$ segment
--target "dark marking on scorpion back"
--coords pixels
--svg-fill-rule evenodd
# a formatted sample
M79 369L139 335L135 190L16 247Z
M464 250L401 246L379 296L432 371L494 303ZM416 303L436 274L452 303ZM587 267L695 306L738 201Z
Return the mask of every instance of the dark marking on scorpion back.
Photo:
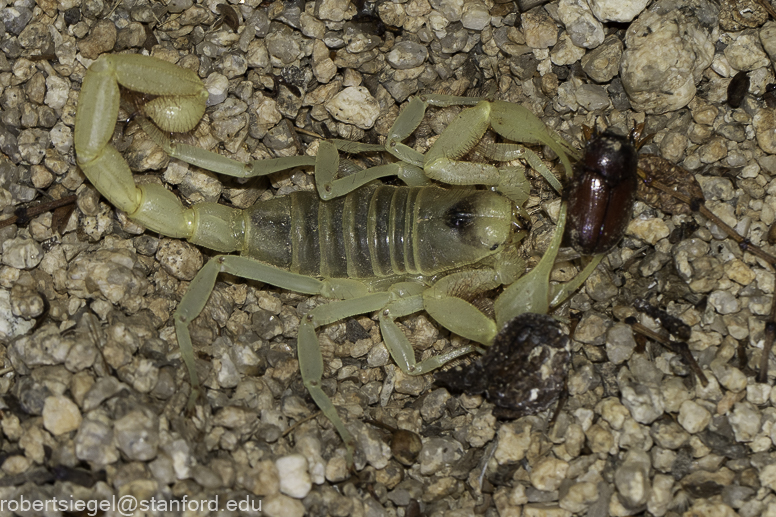
M470 200L464 199L449 208L445 215L445 224L450 228L458 230L464 230L470 227L474 224L476 217L474 214L474 208Z

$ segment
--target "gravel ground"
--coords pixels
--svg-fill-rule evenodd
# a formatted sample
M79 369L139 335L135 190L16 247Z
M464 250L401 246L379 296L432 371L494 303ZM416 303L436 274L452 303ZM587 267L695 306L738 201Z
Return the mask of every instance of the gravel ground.
M210 251L144 231L105 202L76 167L72 141L75 111L85 70L101 53L148 53L197 71L211 95L203 123L180 140L244 161L316 153L319 135L379 144L410 95L430 92L490 96L522 104L581 150L586 126L626 132L640 122L653 137L641 151L661 155L696 175L712 212L773 254L765 239L776 215L776 117L770 103L776 24L756 2L689 0L626 2L562 0L519 13L514 2L448 0L272 2L246 1L233 6L177 0L168 3L22 0L0 9L0 208L7 219L21 206L77 195L75 209L44 213L0 228L0 349L3 359L0 515L64 515L62 506L15 512L25 502L109 501L124 496L154 507L136 514L169 515L210 513L198 501L221 506L221 515L490 515L776 515L776 390L755 380L774 288L774 272L698 214L670 215L639 200L626 236L558 315L574 328L567 401L551 426L552 410L510 421L495 420L492 404L477 396L453 395L433 384L433 376L407 377L391 361L372 314L333 324L318 332L326 369L323 383L358 442L355 474L347 472L341 440L307 395L298 372L296 339L300 316L325 301L222 275L192 334L209 403L186 412L189 387L170 316ZM187 203L216 200L241 208L298 190L313 190L311 171L296 170L246 182L222 178L166 157L134 123L119 122L113 142L142 181L164 181ZM658 324L633 306L642 297L692 326L689 346L709 381L703 387L678 355L635 335L624 319L633 316L650 329ZM532 230L521 251L534 266L553 234L559 198L539 175L530 171ZM401 321L420 359L467 344L422 314ZM410 143L423 152L459 109L431 109ZM552 276L560 282L573 276L582 262L565 250ZM226 509L228 502L252 503L255 510ZM737 85L730 107L727 87L740 70Z

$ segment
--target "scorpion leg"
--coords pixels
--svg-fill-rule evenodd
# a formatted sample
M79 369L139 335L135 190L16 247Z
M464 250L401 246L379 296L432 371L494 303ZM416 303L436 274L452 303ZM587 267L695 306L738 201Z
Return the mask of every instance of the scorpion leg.
M509 186L514 179L509 171L503 171L492 165L458 161L477 144L487 129L491 126L499 134L514 142L543 143L551 147L561 158L567 171L567 175L571 176L571 165L566 152L570 146L561 144L551 135L545 125L527 109L518 105L501 101L491 102L482 100L475 106L461 112L439 137L425 156L424 170L429 177L450 184L479 184L499 186L505 181ZM555 176L532 151L525 149L525 156L531 165L537 169L558 192L563 189ZM460 97L452 97L427 95L423 97L427 102L442 105L456 104ZM497 147L489 154L492 159L514 159L507 153L499 153Z
M421 186L428 182L421 170L416 166L401 162L373 167L345 177L334 179L339 168L339 153L335 143L324 141L320 142L315 165L315 180L318 193L322 200L328 200L347 194L376 179L389 176L397 176L410 186Z
M384 147L359 144L342 140L320 142L317 157L305 156L296 156L259 160L246 164L216 153L183 143L175 143L152 123L142 117L138 117L136 121L155 143L172 157L213 172L243 178L262 176L297 167L316 166L316 186L321 199L328 200L347 194L376 179L389 176L397 176L410 186L422 186L430 183L420 168L409 163L401 162L374 167L358 173L335 179L339 168L338 148L350 152L385 151Z
M305 156L297 156L260 160L245 164L216 153L183 143L175 143L164 133L152 123L141 117L136 120L150 138L170 156L214 172L231 176L245 178L266 175L296 167L316 165L316 184L320 198L327 200L345 195L376 179L388 176L397 176L410 186L420 186L428 184L428 180L419 166L423 164L423 155L400 142L405 139L417 128L425 112L425 103L413 99L397 120L388 138L394 144L384 146L371 145L336 139L329 142L321 142L317 157ZM335 149L350 153L381 151L387 151L399 158L399 162L375 167L343 178L335 179L339 168L339 158Z
M408 291L388 304L379 315L382 336L395 362L406 374L421 375L442 366L451 360L473 352L483 353L483 349L475 344L463 346L449 352L416 362L412 345L395 323L395 319L425 310L437 322L452 332L482 345L490 346L501 328L509 321L521 314L530 312L544 314L560 304L583 283L601 260L602 255L597 256L572 280L564 284L551 287L549 279L562 240L567 208L564 203L560 210L558 225L550 245L539 263L527 274L515 280L516 273L524 267L508 255L493 269L483 269L457 272L444 277L422 292ZM496 300L494 308L496 317L495 322L461 296L475 295L500 286L509 285Z
M356 174L343 178L335 179L338 169L338 159L334 159L329 153L325 159L321 159L321 147L318 153L319 160L316 165L316 184L320 197L326 200L345 195L378 178L390 176L397 176L409 186L422 186L430 183L423 170L424 156L402 142L412 134L422 121L425 114L426 103L417 97L412 97L399 115L391 128L384 145L365 144L344 140L334 139L330 142L339 150L347 153L376 152L386 151L397 158L398 162L367 169Z
M337 162L330 159L318 161L316 172L316 181L321 198L328 199L344 195L378 177L397 175L408 184L420 184L430 179L453 185L482 185L493 186L517 202L524 200L525 182L523 174L514 167L499 168L490 164L472 163L459 160L476 146L489 127L508 139L517 142L547 145L558 154L566 169L567 176L571 176L571 165L567 155L577 156L577 152L558 135L548 128L526 108L502 101L490 102L481 99L438 95L423 95L411 99L392 126L384 147L337 140L332 142L339 150L352 153L384 150L401 160L396 163L362 171L346 178L334 179L337 173ZM442 133L424 156L401 142L412 134L423 119L427 105L441 106L468 105ZM534 152L516 144L496 144L483 149L488 157L497 161L510 161L521 157L545 177L557 191L561 192L561 183Z
M564 284L553 286L549 285L549 278L559 249L562 241L567 213L567 205L563 202L559 214L557 227L550 245L540 261L529 273L519 278L502 292L495 301L494 307L496 319L496 326L499 330L510 320L523 313L531 313L548 314L551 309L558 306L582 285L604 256L600 254L592 259L582 272L578 273L575 278Z
M365 294L368 288L360 282L347 279L323 281L268 265L247 257L231 255L220 255L210 259L194 278L174 314L175 327L182 356L189 372L192 388L190 403L195 402L201 391L196 369L193 347L188 326L202 311L213 290L217 276L221 272L232 274L241 278L256 280L298 293L336 297L355 297L336 301L315 308L302 318L299 329L297 356L304 385L317 405L334 426L345 444L348 465L352 465L355 440L343 423L330 399L321 388L323 372L323 361L315 329L320 326L338 321L344 318L378 310L387 304L389 293Z
M358 173L335 179L339 168L338 143L347 141L320 142L317 157L305 156L292 156L272 159L256 160L246 164L216 153L183 143L175 143L152 123L143 117L138 117L136 121L152 140L170 156L210 171L235 177L246 178L268 175L273 173L298 167L315 166L316 187L322 200L329 200L351 192L376 179L389 176L397 176L410 186L421 186L428 183L421 169L411 164L400 162L374 167ZM367 144L346 143L363 146L362 151L374 151ZM350 152L355 152L341 144L339 148L345 148ZM376 146L382 151L384 147Z
M168 136L152 123L143 117L139 117L135 119L141 127L156 144L172 157L179 159L185 162L217 173L241 178L245 178L268 175L273 173L298 167L314 166L317 158L309 156L292 156L272 159L256 160L247 164L210 151L183 143L173 143Z
M417 97L412 97L396 119L388 134L384 145L362 144L344 140L331 140L341 151L352 153L379 151L385 151L391 154L401 161L419 167L423 166L424 158L422 154L403 143L417 128L424 119L427 103Z
M476 351L483 352L481 348L471 345L462 346L448 352L430 357L418 363L415 358L414 348L404 333L395 323L395 319L417 313L425 309L424 297L428 289L421 285L416 283L405 282L394 286L390 290L392 301L381 310L379 317L382 337L393 359L402 371L410 375L422 375L439 367L456 358ZM484 318L483 314L470 304L465 310L474 311ZM466 318L463 314L459 316Z
M196 372L192 344L188 324L201 313L213 290L217 276L221 272L231 273L242 278L253 279L305 294L321 294L324 284L321 280L292 273L267 265L246 257L231 255L219 255L209 260L191 282L188 289L182 298L174 314L175 327L181 353L190 375L192 387L192 394L190 402L194 402L200 389L200 385Z
M495 288L512 282L524 269L522 261L518 259L516 253L506 251L494 269L487 268L458 272L445 276L429 288L420 291L405 289L400 292L397 285L391 290L400 295L385 307L379 317L383 339L394 360L404 372L413 375L424 374L441 366L453 359L475 351L484 352L481 348L474 345L467 345L443 354L431 357L417 363L415 359L413 348L404 334L395 323L395 319L424 310L435 320L450 331L475 342L490 346L498 330L494 321L469 302L461 298L462 294L473 297Z
M557 227L550 245L540 261L529 273L521 277L507 288L496 300L494 306L497 328L501 328L506 322L523 313L531 313L548 314L550 306L550 293L549 278L562 240L566 217L566 203L561 206Z
M572 168L568 156L580 159L580 153L569 145L564 139L535 116L526 108L520 105L503 101L494 101L490 121L494 130L506 139L516 142L521 142L531 144L543 144L548 146L557 154L564 165L567 177L572 177Z

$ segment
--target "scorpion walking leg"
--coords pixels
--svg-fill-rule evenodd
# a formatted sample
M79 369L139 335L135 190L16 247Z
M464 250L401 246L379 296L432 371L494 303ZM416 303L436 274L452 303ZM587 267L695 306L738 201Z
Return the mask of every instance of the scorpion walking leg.
M347 429L339 416L335 407L329 398L320 387L323 374L323 362L317 336L315 330L320 326L336 322L348 317L378 310L386 304L389 295L385 293L375 293L352 299L337 301L317 307L304 316L300 324L297 348L301 374L305 386L312 397L325 416L332 422L345 443L348 464L352 466L355 440Z
M513 168L499 168L489 164L465 162L459 160L475 147L489 127L513 142L547 145L559 155L570 178L572 171L568 155L577 156L577 152L558 135L548 128L525 107L501 101L489 102L481 99L438 95L424 95L412 98L400 114L390 131L384 147L336 140L332 142L339 150L352 153L384 150L398 158L401 162L379 167L379 172L368 169L342 180L333 180L337 172L336 162L328 159L319 161L316 173L316 180L321 197L328 199L344 195L377 177L398 175L409 184L414 181L421 182L423 177L454 185L483 185L494 186L512 199L513 192L525 190ZM462 111L442 133L424 156L402 142L419 126L428 104L436 106L462 105L471 107ZM485 149L487 156L497 161L506 161L523 158L547 179L557 191L561 192L561 183L534 152L515 144L497 144Z
M320 197L325 200L343 196L378 178L393 176L397 176L408 186L427 186L430 182L423 169L424 156L402 142L416 130L425 115L426 103L413 96L399 115L390 130L384 145L366 144L333 138L326 146L332 145L338 150L352 154L364 152L387 152L397 158L398 162L370 168L346 177L336 179L339 160L337 153L325 147L323 141L319 149L315 176L317 189Z
M405 294L397 298L382 310L379 317L383 338L394 360L405 373L416 375L424 374L441 366L453 359L476 351L483 353L483 349L475 345L466 345L446 353L428 358L417 364L415 358L413 348L404 334L395 323L395 319L425 310L433 319L452 332L475 342L488 346L492 343L498 330L494 321L469 302L461 298L462 294L473 297L512 281L524 268L523 263L511 255L500 262L495 269L483 269L457 272L443 277L431 287L419 293L407 290Z
M423 166L424 158L422 154L403 143L417 128L424 118L427 104L419 97L412 97L396 119L388 134L384 145L364 144L343 140L335 139L331 141L342 151L352 153L379 151L386 151L401 161L419 167Z
M451 184L480 184L500 186L503 181L509 183L512 179L508 171L502 171L492 165L458 161L477 144L482 136L489 127L513 142L542 143L549 145L559 155L567 170L567 175L571 175L571 166L566 153L566 149L549 134L545 125L526 108L512 103L480 101L477 105L461 112L440 136L425 156L424 170L429 177ZM532 151L525 149L525 156L531 156L530 161L545 178L559 192L563 189L557 179ZM427 101L439 101L445 105L452 101L432 96L424 96ZM498 160L503 157L496 152L492 152L491 157Z
M339 155L337 146L331 142L321 141L319 147L315 167L315 177L318 194L324 200L329 200L343 195L353 191L370 182L383 177L397 176L410 186L422 186L427 180L418 167L401 162L373 167L342 178L334 179L339 168Z
M198 272L174 313L174 319L180 350L190 375L192 387L190 403L194 403L201 390L196 368L189 328L189 323L200 314L213 290L217 275L224 272L243 278L256 280L299 293L316 295L360 291L353 281L345 280L322 281L280 269L246 257L230 255L220 255L213 258ZM299 330L297 353L303 383L317 405L338 431L345 444L349 466L353 463L354 439L344 425L331 401L321 388L323 362L315 328L321 325L335 322L347 317L377 310L388 302L388 293L376 293L317 307L302 319Z
M210 151L183 143L173 143L168 136L148 120L142 117L137 117L136 121L152 140L168 154L187 163L221 174L242 178L262 176L297 167L315 166L316 158L309 156L293 156L273 159L257 160L247 164Z
M420 168L405 162L400 162L374 167L342 178L334 179L339 169L338 147L350 152L356 152L345 144L339 145L325 141L320 142L319 150L316 157L306 156L294 156L272 159L256 160L246 164L216 153L183 143L175 143L150 121L142 117L137 117L136 121L155 143L172 157L213 172L241 178L258 177L293 168L315 166L316 170L316 185L321 199L329 200L351 192L372 181L383 177L397 176L410 186L423 186L429 182ZM359 152L379 150L384 151L383 146L371 146L344 141L337 141L359 147Z
M246 257L231 255L218 255L210 260L196 275L174 313L176 331L182 356L189 372L193 389L191 403L196 399L200 384L196 373L193 347L188 326L202 311L213 290L218 273L225 272L243 278L256 280L287 289L306 294L321 294L325 285L322 281L309 277L288 272Z
M418 363L415 358L414 349L404 333L395 323L395 319L417 313L425 309L424 300L424 294L427 290L424 286L414 283L404 282L393 286L390 291L392 301L381 310L379 316L382 337L393 359L402 371L410 375L421 375L433 370L456 358L476 351L483 352L483 350L473 345L468 345L460 347L446 353L430 357Z

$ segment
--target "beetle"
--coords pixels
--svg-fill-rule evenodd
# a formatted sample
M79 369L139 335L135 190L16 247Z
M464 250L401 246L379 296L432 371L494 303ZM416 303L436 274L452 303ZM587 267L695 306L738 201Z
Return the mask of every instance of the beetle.
M574 167L574 174L564 192L564 199L568 203L569 219L565 229L567 241L579 252L584 255L594 255L604 253L612 249L622 238L629 222L638 184L637 168L638 160L634 136L624 137L607 130L602 133L596 133L587 141L584 156Z

